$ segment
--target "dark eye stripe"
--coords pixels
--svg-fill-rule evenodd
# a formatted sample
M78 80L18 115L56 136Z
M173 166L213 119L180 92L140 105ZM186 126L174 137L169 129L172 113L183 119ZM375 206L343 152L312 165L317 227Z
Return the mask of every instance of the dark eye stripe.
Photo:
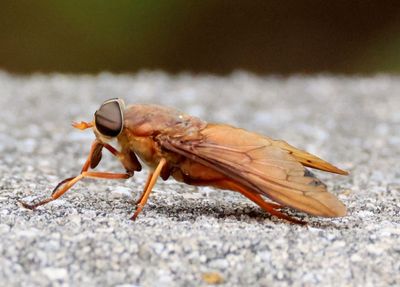
M104 115L100 114L101 113L96 112L97 119L99 120L99 119L105 123L108 122L111 124L119 123L119 120L115 120L115 119L108 118Z

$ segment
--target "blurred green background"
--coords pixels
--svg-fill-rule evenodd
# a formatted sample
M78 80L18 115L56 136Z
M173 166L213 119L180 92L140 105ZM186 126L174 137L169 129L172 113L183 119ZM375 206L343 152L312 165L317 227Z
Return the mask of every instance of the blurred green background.
M318 72L353 73L400 72L400 2L396 1L212 1L185 1L181 0L137 1L132 0L116 1L93 0L47 1L17 1L0 0L0 69L18 73L43 72L84 72L95 73L100 71L133 72L142 69L160 69L172 72L185 71L215 73L228 73L237 69L243 69L258 73L314 73Z

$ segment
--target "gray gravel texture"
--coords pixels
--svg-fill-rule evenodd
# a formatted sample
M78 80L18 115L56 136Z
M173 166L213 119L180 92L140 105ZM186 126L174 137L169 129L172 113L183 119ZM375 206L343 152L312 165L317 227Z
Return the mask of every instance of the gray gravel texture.
M222 278L224 286L400 286L400 155L400 77L381 75L366 78L322 76L262 77L239 71L225 77L183 74L171 76L161 72L144 72L132 75L114 75L106 73L95 76L75 75L45 75L17 76L0 71L0 103L2 108L0 116L0 281L2 286L205 286L211 283L203 278L209 272L214 272ZM286 211L309 222L308 226L297 226L277 219L261 211L256 205L234 192L194 187L177 183L172 180L158 181L147 205L135 223L128 220L133 212L133 202L142 189L147 174L145 170L126 181L84 180L60 199L34 211L23 209L16 200L31 201L46 197L58 181L79 172L94 136L90 131L82 132L71 128L70 121L89 120L102 101L114 97L123 97L127 103L154 103L172 106L212 122L225 122L281 139L314 153L351 172L348 177L319 172L317 173L348 207L349 215L343 218L331 219L313 217L290 210ZM122 171L119 163L107 154L97 170Z

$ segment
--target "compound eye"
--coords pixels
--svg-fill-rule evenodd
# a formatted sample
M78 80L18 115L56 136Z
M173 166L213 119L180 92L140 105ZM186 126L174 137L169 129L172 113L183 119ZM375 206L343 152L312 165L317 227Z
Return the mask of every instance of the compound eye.
M98 131L103 135L107 137L114 137L118 136L121 132L123 128L123 118L122 101L118 99L112 99L103 103L101 106L96 112L94 116L95 118L95 124Z

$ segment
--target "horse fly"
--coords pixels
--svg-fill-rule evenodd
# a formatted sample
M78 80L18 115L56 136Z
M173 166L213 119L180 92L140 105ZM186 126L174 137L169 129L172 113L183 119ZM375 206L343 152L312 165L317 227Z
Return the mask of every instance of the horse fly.
M132 105L125 107L122 99L111 99L104 102L95 113L93 121L76 123L72 126L81 130L92 129L96 137L93 143L88 157L79 175L65 179L56 186L50 197L35 204L21 203L27 208L33 209L60 197L76 183L85 178L108 179L126 179L132 177L135 171L140 171L142 167L138 157L151 169L142 194L136 204L136 210L131 219L136 219L146 203L158 177L166 180L172 176L175 180L192 185L213 187L235 191L240 193L274 216L296 223L305 224L301 220L291 217L279 210L284 207L290 207L315 216L338 217L346 215L346 206L332 194L327 191L327 187L307 169L312 168L344 175L348 173L309 153L294 147L283 141L274 139L225 124L212 124L170 108L154 105ZM125 169L126 173L95 172L89 169L95 169L101 160L104 148L117 157ZM117 140L121 148L118 150L109 144L113 139Z

